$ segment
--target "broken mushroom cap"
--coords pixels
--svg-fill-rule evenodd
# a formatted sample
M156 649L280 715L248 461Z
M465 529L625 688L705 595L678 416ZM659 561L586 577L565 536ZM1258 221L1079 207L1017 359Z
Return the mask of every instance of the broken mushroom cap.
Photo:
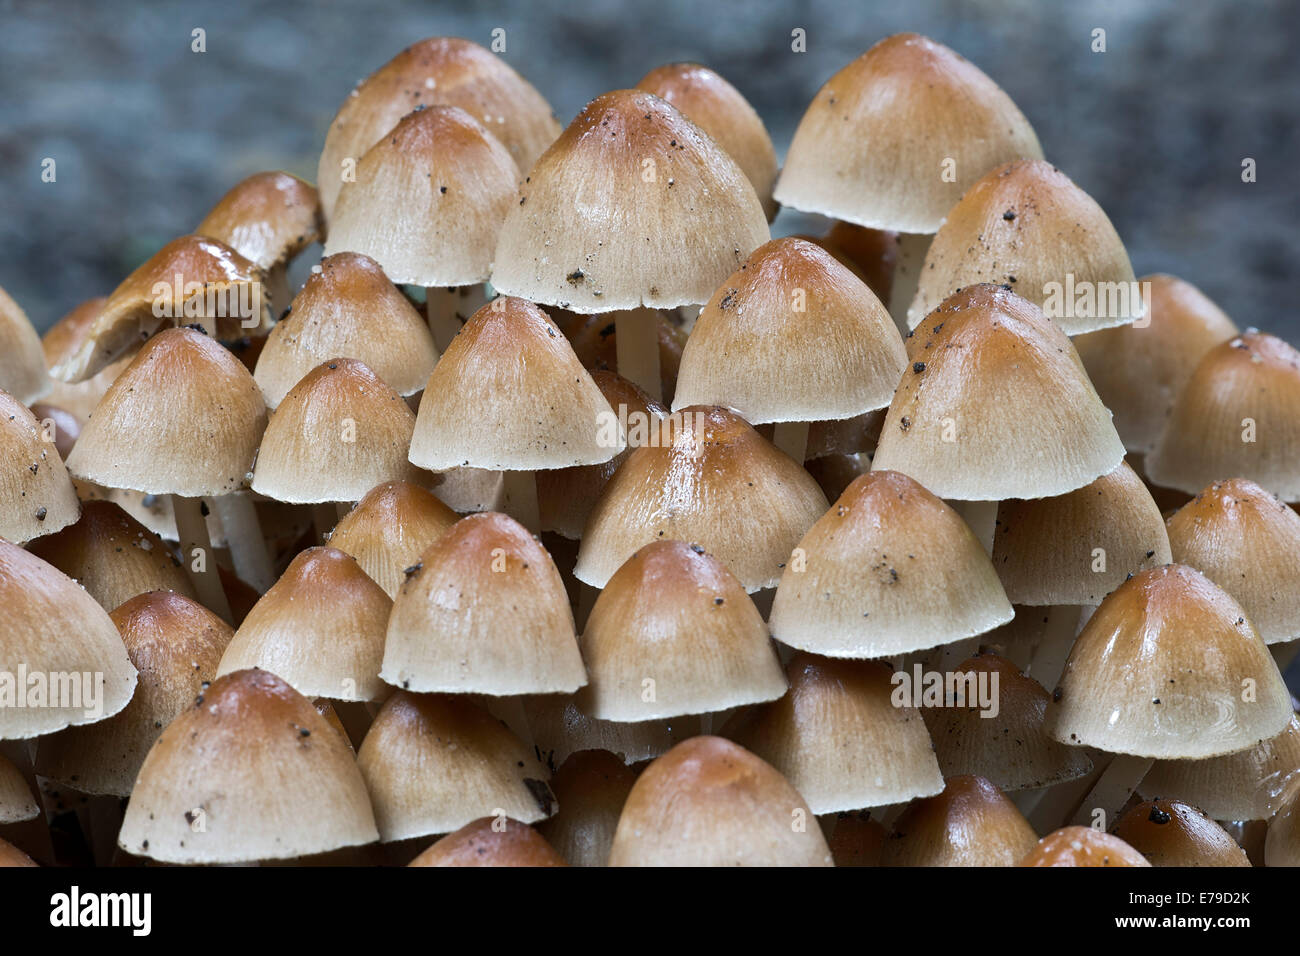
M1300 866L1300 787L1292 787L1287 797L1273 819L1269 822L1264 849L1264 864L1269 867L1291 867Z
M232 635L231 626L190 598L167 591L154 591L133 596L110 614L139 676L138 686L129 704L116 715L94 724L69 728L40 740L35 766L39 774L84 793L129 796L146 756L163 729L196 700L216 676L218 663Z
M1199 809L1181 801L1156 799L1137 803L1121 817L1113 828L1113 833L1141 854L1155 867L1188 867L1251 866L1246 853L1226 831Z
M1038 498L1065 494L1113 471L1123 458L1123 447L1068 338L1033 304L1003 287L976 284L950 296L916 328L907 342L912 365L905 371L889 409L873 461L873 469L903 471L944 499L991 501L1009 498Z
M459 516L428 490L413 482L398 480L382 482L366 493L352 510L339 520L329 538L329 545L355 557L359 565L391 598L395 598L406 577L405 571L418 563L421 554L436 540L459 520Z
M1144 461L1148 479L1156 484L1195 494L1210 483L1231 476L1251 479L1290 502L1300 498L1300 352L1276 336L1250 330L1206 352L1177 398L1157 445Z
M29 409L7 392L0 391L0 472L0 536L20 544L60 531L77 520L80 507L72 481L54 442L48 439L46 430Z
M118 838L118 845L131 854L171 863L232 863L297 857L373 842L378 836L365 785L349 746L309 701L276 675L263 670L245 670L219 677L165 728L147 755L134 786Z
M0 707L0 740L23 739L49 734L69 726L97 722L118 713L130 700L138 678L113 621L85 590L54 567L8 541L0 540L0 607L5 607L5 625L0 635L0 674L11 675L9 695L22 695L24 705ZM25 683L20 674L30 675Z
M750 252L769 239L767 220L756 193L737 164L708 135L660 97L640 90L617 90L592 100L528 172L499 236L491 284L502 293L586 313L650 307L666 309L701 304Z
M603 750L615 754L627 765L639 764L661 755L683 740L699 732L701 720L693 716L629 723L595 719L580 710L573 695L539 694L524 697L523 707L530 730L542 758L551 767L562 764L571 754L587 750Z
M958 776L947 779L938 795L913 801L894 822L892 835L885 841L881 861L882 866L917 866L1008 867L1014 865L1035 847L1037 834L1014 804L990 781L980 776Z
M82 382L106 368L164 326L181 327L205 320L215 323L218 338L232 341L253 334L263 334L271 328L270 299L263 294L264 270L219 240L197 235L186 235L171 241L131 274L112 293L88 329L78 350L50 369L54 376L68 382Z
M538 832L573 866L606 866L622 808L637 778L637 771L627 766L614 754L601 750L586 750L569 755L555 772L551 784L560 808L556 815L537 825Z
M596 599L580 641L590 683L576 695L579 708L597 719L633 722L715 711L776 699L786 692L786 682L761 615L739 581L715 558L698 545L660 540L640 548L614 573Z
M742 418L721 407L688 407L658 422L648 444L635 448L608 483L588 518L574 574L581 582L602 588L626 559L647 543L661 539L696 542L721 561L751 593L775 584L793 546L827 508L825 497L810 475L753 430Z
M652 762L640 776L626 800L613 841L609 866L833 866L831 855L816 819L799 793L779 772L747 750L717 736L694 736Z
M563 857L533 828L508 817L490 816L473 821L437 841L407 865L413 867L560 867L568 865Z
M322 363L338 356L361 360L404 398L421 391L439 356L427 323L407 298L390 282L374 259L357 253L340 253L323 259L294 299L291 308L270 333L256 363L254 374L269 408L274 409L303 377Z
M1009 162L985 173L947 213L925 256L916 295L907 312L908 326L915 327L947 297L964 287L980 282L1007 283L1040 308L1068 336L1135 322L1146 314L1143 299L1124 245L1102 208L1058 169L1038 158Z
M417 472L406 458L416 418L404 400L363 363L354 359L334 358L316 367L290 390L270 418L258 452L252 480L253 491L279 501L298 503L355 501L380 482L390 480L417 480Z
M1132 573L1172 563L1170 544L1161 513L1144 483L1123 461L1115 470L1078 489L1056 497L1003 501L999 504L992 559L993 565L1012 604L1030 606L1097 605Z
M15 823L35 819L41 812L28 785L23 772L0 751L0 825Z
M637 83L637 89L653 93L672 105L700 128L735 161L754 189L770 222L775 216L778 208L772 197L772 188L778 172L777 158L771 138L759 115L739 91L713 70L695 63L679 62L658 67L647 74Z
M587 682L577 642L573 617L562 579L549 554L521 524L501 513L483 513L462 518L425 550L395 597L388 623L381 676L389 684L418 692L473 693L504 697L529 693L570 693Z
M1113 753L1159 758L1202 759L1240 751L1283 732L1292 716L1289 693L1268 650L1238 603L1196 570L1182 565L1170 565L1137 573L1106 597L1077 637L1049 709L1049 732L1062 743L1091 746Z
M356 167L355 179L344 182L332 215L325 250L327 255L350 251L371 256L394 282L430 287L449 287L476 284L489 278L498 234L509 209L514 205L519 172L507 149L470 115L457 107L434 105L409 113L363 155Z
M907 475L876 470L856 478L788 553L769 617L774 638L789 646L831 657L873 658L889 656L945 644L982 634L1012 619L1013 612L984 549L959 514Z
M362 743L357 760L372 799L382 841L389 842L431 834L448 833L484 815L504 815L530 824L554 813L554 798L546 781L549 774L528 745L484 709L467 698L441 695L416 695L402 691L393 694L380 710Z
M751 423L844 419L887 406L909 359L892 318L868 287L821 247L796 237L774 239L758 248L718 288L698 316L684 350L673 407L725 404Z
M1092 827L1069 826L1054 831L1041 839L1033 849L1017 864L1022 867L1150 867L1150 862L1136 850L1118 837Z
M1237 599L1267 645L1300 640L1300 514L1250 479L1234 478L1211 484L1169 518L1167 524L1173 559L1200 571Z
M353 557L332 547L313 547L299 553L243 620L221 659L218 675L256 667L275 673L305 696L351 701L381 700L387 690L379 678L387 620L392 603L380 586L368 577Z
M244 488L267 421L261 393L249 372L230 352L198 330L179 328L166 330L151 338L107 391L81 435L68 460L68 470L77 477L111 488L125 488L152 494L176 494L192 497L229 494Z
M581 365L568 342L545 313L528 301L501 297L481 307L454 338L429 378L420 406L409 457L419 467L439 471L461 466L497 470L527 471L603 463L618 454L625 444L622 425L588 372Z
M311 184L283 171L267 171L254 174L232 187L213 207L194 231L198 234L219 240L263 270L284 264L320 237L322 226L318 192Z
M974 684L967 679L954 687L966 695L963 705L945 692L941 706L926 706L921 709L942 772L946 778L977 773L1005 792L1039 788L1079 778L1088 773L1093 765L1082 748L1068 747L1050 737L1044 722L1050 695L1037 681L1026 675L1006 659L993 654L979 654L952 668L957 675L974 675ZM976 693L982 675L992 689L997 711L988 712Z
M874 228L924 234L934 233L962 194L986 171L1017 158L1041 158L1041 148L1032 127L1008 96L987 75L951 49L917 34L905 33L885 38L825 82L799 122L773 195L780 204Z
M921 713L909 704L895 704L891 667L882 662L836 661L798 652L785 667L791 690L779 699L741 712L723 726L722 734L772 765L787 778L817 815L905 802L914 798L933 795L943 789L943 781Z
M501 57L468 40L451 37L431 37L411 45L358 85L343 103L330 126L320 158L317 178L325 216L331 217L347 169L411 111L421 106L448 105L460 107L481 123L505 146L520 170L527 170L561 131L546 100Z
M1211 348L1240 334L1236 326L1224 312L1192 284L1167 274L1144 275L1138 282L1149 289L1148 313L1142 323L1097 330L1072 339L1102 402L1113 412L1116 428L1128 451L1145 454L1153 450L1177 397L1201 359Z
M0 388L12 395L24 405L29 405L50 393L53 384L47 372L41 340L32 324L20 306L4 289L0 287Z

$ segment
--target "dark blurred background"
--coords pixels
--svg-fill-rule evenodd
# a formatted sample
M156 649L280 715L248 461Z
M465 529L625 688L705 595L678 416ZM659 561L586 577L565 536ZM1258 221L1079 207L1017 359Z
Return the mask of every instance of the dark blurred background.
M171 237L191 230L228 187L254 171L281 167L314 181L318 154L333 113L354 84L412 41L434 34L455 34L488 45L494 28L506 29L506 59L549 99L563 123L602 90L632 85L652 67L671 60L698 59L737 84L765 119L782 156L803 110L823 80L884 35L908 29L928 34L971 58L1007 90L1035 125L1047 155L1103 205L1125 241L1138 274L1166 270L1196 282L1242 326L1254 325L1296 340L1299 330L1292 306L1299 215L1300 5L1294 0L1079 0L955 0L763 2L584 0L473 3L315 0L149 2L0 1L0 281L42 330L83 298L109 292L125 274ZM807 53L791 53L791 30L806 30ZM1257 160L1258 182L1241 182L1244 157ZM57 183L40 181L45 156L57 161ZM1093 29L1106 29L1107 53L1091 52ZM193 29L206 30L206 53L190 52ZM802 223L785 212L774 231L791 232Z

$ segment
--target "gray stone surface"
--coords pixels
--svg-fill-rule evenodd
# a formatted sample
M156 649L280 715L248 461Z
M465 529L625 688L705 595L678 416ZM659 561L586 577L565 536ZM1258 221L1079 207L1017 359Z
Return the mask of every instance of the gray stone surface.
M228 186L255 170L279 167L314 179L317 155L332 114L353 84L416 38L447 32L487 43L494 26L507 29L507 59L549 97L562 121L603 90L633 84L651 67L674 59L700 59L731 79L755 103L783 153L799 116L821 82L883 35L908 29L926 33L966 54L1005 87L1035 124L1048 156L1102 203L1125 238L1138 273L1166 270L1196 281L1239 322L1294 337L1297 319L1292 305L1300 204L1298 139L1300 7L1294 0L1221 2L1154 0L1059 2L1024 0L790 3L604 0L459 4L439 3L197 0L146 4L0 1L0 280L42 328L83 298L103 293L167 239L191 229ZM1247 156L1257 159L1259 182L1242 184L1239 163ZM795 26L807 30L808 52L792 54L788 37ZM1089 51L1092 28L1107 29L1108 53ZM57 183L40 182L42 158L57 159ZM190 52L191 29L206 29L207 53ZM781 232L796 225L783 215Z

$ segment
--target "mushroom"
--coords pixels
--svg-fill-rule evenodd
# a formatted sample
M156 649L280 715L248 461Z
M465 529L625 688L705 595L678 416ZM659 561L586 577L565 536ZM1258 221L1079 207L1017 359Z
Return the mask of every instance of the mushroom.
M1300 829L1297 825L1300 811L1300 788L1292 787L1285 801L1269 824L1264 847L1264 864L1269 867L1291 867L1300 866Z
M20 306L4 289L0 287L0 388L22 404L29 405L49 394L54 384L47 372L42 344L34 327Z
M1017 865L1024 867L1147 867L1152 866L1139 852L1118 837L1092 827L1070 826L1053 831L1043 838Z
M889 833L880 822L872 817L869 811L843 812L823 820L823 826L828 819L831 826L827 839L836 867L875 867L880 865L884 843Z
M654 393L668 403L675 392L682 354L687 340L687 332L659 309L641 308L600 313L583 314L549 306L546 310L569 340L581 363L591 371L619 369L619 338L617 330L621 323L626 329L628 322L652 324L655 328L658 345L659 391Z
M555 772L551 784L559 805L556 815L536 825L538 832L554 846L563 858L573 866L606 866L622 808L637 778L637 771L627 766L615 755L603 750L587 750L570 754Z
M0 751L0 825L6 825L35 819L41 815L41 811L35 800L22 771Z
M0 391L0 473L0 535L20 545L60 531L77 521L80 507L76 492L63 460L47 432L28 408L6 392Z
M1245 852L1226 831L1197 808L1179 801L1155 799L1135 804L1115 824L1113 833L1140 853L1155 867L1247 867L1251 864Z
M563 857L533 828L505 816L491 816L473 821L437 841L407 865L413 867L559 867L568 865Z
M25 853L4 839L0 839L0 868L35 867L39 865Z
M574 754L588 750L603 750L614 754L629 766L639 764L664 754L676 744L700 732L701 722L697 715L638 722L618 722L593 718L578 707L574 695L538 694L524 698L523 709L526 723L542 760L553 769Z
M1035 847L1037 835L1012 802L990 781L980 776L955 776L943 781L942 793L913 801L895 821L891 835L885 840L881 860L881 866L911 866L1012 867Z

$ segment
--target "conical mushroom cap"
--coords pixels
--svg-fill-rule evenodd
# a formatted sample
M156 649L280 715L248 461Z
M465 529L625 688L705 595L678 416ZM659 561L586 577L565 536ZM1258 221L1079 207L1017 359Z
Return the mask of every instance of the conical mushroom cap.
M1068 338L1033 304L1002 287L977 284L952 295L914 330L908 344L912 367L905 372L886 417L873 462L874 470L896 470L912 476L940 498L968 500L1045 497L1064 494L1115 470L1125 451Z
M1141 854L1118 837L1092 827L1070 826L1054 831L1041 839L1035 847L1016 865L1024 867L1148 867L1152 865Z
M107 301L107 297L98 297L84 301L46 330L41 340L46 367L51 370L77 353L91 327ZM75 417L80 425L84 425L111 383L129 363L133 353L129 353L95 375L79 383L68 383L56 378L50 379L52 388L44 397L45 403L64 409Z
M463 466L496 470L535 470L601 463L617 455L625 443L622 429L603 394L578 360L567 340L540 309L523 299L497 299L480 308L455 337L430 376L422 398L410 453L411 462L434 471Z
M149 591L172 591L191 599L197 598L185 570L172 548L115 504L103 499L83 503L81 519L61 531L32 543L29 550L75 580L106 610L111 611L131 598Z
M26 821L38 817L41 811L36 802L23 774L16 765L0 752L0 825Z
M190 598L166 591L153 591L132 597L110 614L139 676L139 685L129 704L115 716L87 726L73 727L39 741L36 764L38 774L90 794L129 795L151 747L165 727L204 693L205 686L216 678L218 663L233 633L229 625Z
M950 208L976 179L999 164L1022 157L1041 158L1041 149L1032 127L1007 95L977 67L947 47L917 34L903 33L882 40L826 81L804 114L795 133L773 195L780 204L874 228L914 233L935 233ZM950 167L953 181L941 174Z
M945 697L944 707L926 707L922 710L939 765L946 778L978 773L1004 792L1038 788L1078 778L1088 773L1092 765L1082 748L1068 747L1050 737L1044 722L1050 694L1034 679L1025 675L1008 660L992 654L982 654L962 662L954 670L959 674L985 675L998 709L984 717L985 709L968 695L965 707Z
M912 802L894 823L892 835L885 842L881 862L882 866L925 866L1012 867L1036 846L1038 836L1015 805L991 782L980 776L958 776L946 779L941 794Z
M1266 820L1277 812L1290 787L1300 776L1300 720L1293 716L1283 733L1245 750L1219 757L1199 760L1160 760L1152 766L1138 787L1142 796L1173 794L1220 820Z
M515 199L519 171L506 148L478 121L458 107L434 105L409 113L363 154L355 169L355 179L343 183L332 214L325 252L329 255L348 251L366 254L376 260L394 282L432 287L451 287L478 283L488 279L499 231Z
M828 656L867 658L888 656L945 644L982 634L1012 619L1013 613L987 555L971 530L954 510L906 475L875 470L854 480L831 508L822 515L787 557L770 616L773 637L790 646Z
M269 408L277 407L292 387L319 365L337 356L361 360L403 397L421 391L439 356L428 326L408 299L394 286L374 260L358 253L342 253L325 258L311 273L286 316L272 329L258 358L254 374Z
M416 480L418 474L406 458L416 418L404 400L363 363L354 359L336 358L319 365L290 390L267 423L253 475L252 490L279 501L302 503L360 500L374 485L387 480Z
M630 723L595 719L580 710L573 695L539 694L524 698L523 707L529 727L542 759L551 767L557 766L574 753L589 750L603 750L617 755L625 764L633 765L658 757L680 742L700 732L700 718L693 716Z
M735 161L751 184L769 221L775 217L777 206L772 197L772 188L778 172L777 159L771 138L759 115L739 91L713 70L695 63L679 62L658 67L647 74L637 83L637 89L655 94L672 105L702 130Z
M715 558L698 546L677 541L656 541L638 550L609 580L594 603L580 644L591 681L578 695L577 704L585 712L599 719L633 722L715 711L775 699L785 693L786 683L762 617L738 580Z
M1236 326L1224 312L1192 284L1169 275L1157 274L1142 277L1139 281L1149 287L1149 313L1141 323L1104 329L1074 337L1074 344L1103 403L1112 411L1117 431L1129 451L1146 454L1154 448L1177 397L1201 359L1215 346L1240 334Z
M602 750L589 750L571 754L555 772L551 784L560 808L556 815L538 824L538 832L554 846L562 857L574 866L606 866L622 808L637 778L637 772L627 766L615 755Z
M53 385L47 372L40 338L23 309L0 287L0 388L12 395L24 405L28 405L49 394Z
M459 519L458 515L420 485L399 480L383 482L371 489L346 516L340 519L329 538L330 546L352 555L361 567L391 598L395 598L406 577L405 571L419 562L420 555Z
M1155 484L1195 494L1210 483L1228 477L1245 477L1290 501L1300 500L1300 352L1277 337L1249 330L1205 354L1178 397L1158 443L1145 460L1146 475Z
M373 842L378 836L364 782L348 745L306 699L273 673L248 669L218 678L161 733L140 770L118 837L118 846L130 853L172 863L228 863L297 857Z
M546 100L504 60L478 44L459 38L434 36L411 45L358 85L342 104L329 129L321 155L317 178L325 215L330 218L343 180L345 160L355 161L411 111L419 107L443 104L460 107L493 131L493 135L504 144L520 170L527 170L561 131Z
M322 225L318 193L315 187L293 175L279 170L255 173L231 188L208 213L195 230L197 234L219 240L262 269L285 263L320 237ZM281 308L289 303L274 303Z
M568 865L560 854L535 829L507 817L494 816L481 818L440 839L407 865L414 867L559 867Z
M502 293L586 313L640 307L669 308L706 302L718 284L769 236L766 217L757 195L738 165L707 134L657 95L637 90L617 90L593 99L531 168L508 214L496 250L491 283Z
M780 699L741 713L724 725L723 733L779 770L805 798L816 815L898 803L940 792L944 784L921 713L914 707L894 704L890 667L880 662L838 661L797 653L786 667L791 691Z
M0 536L20 544L54 533L76 521L79 513L77 496L67 470L54 443L47 440L43 427L26 407L7 392L0 391L0 484Z
M21 850L4 840L0 838L0 868L33 867L38 867L37 863Z
M716 736L701 736L688 739L651 763L640 776L627 799L613 840L609 866L832 866L833 862L822 832L803 798L778 771L742 747Z
M690 407L660 422L649 444L634 449L604 489L588 520L574 573L581 582L602 588L627 558L645 544L662 539L696 542L725 564L750 593L775 584L791 549L828 506L824 496L808 472L757 434L743 419L721 407Z
M1246 853L1224 829L1198 809L1186 803L1172 800L1148 800L1134 806L1118 820L1113 833L1138 851L1155 867L1226 867L1251 865Z
M1072 492L1057 497L1002 501L999 505L992 562L1012 604L1034 606L1065 605L1096 605L1131 573L1171 563L1170 543L1160 511L1143 482L1123 461L1115 470Z
M502 513L485 513L464 517L428 547L396 596L389 620L381 676L390 684L415 691L466 692L502 696L536 693L572 692L586 682L569 603L560 575L548 553L522 525Z
M1174 560L1197 569L1229 593L1242 605L1248 617L1268 645L1300 639L1300 514L1250 479L1234 478L1213 483L1169 518L1167 525Z
M138 677L109 615L75 582L50 565L9 542L0 539L0 607L5 607L5 624L0 633L0 739L25 739L54 732L68 726L97 722L118 713L131 699Z
M244 488L266 425L266 410L259 390L250 373L229 351L202 333L188 328L168 329L150 339L108 390L85 427L67 463L72 475L112 488L124 488L154 494L177 494L193 497L228 494Z
M1289 797L1269 824L1265 842L1264 855L1265 865L1269 867L1291 867L1300 866L1300 788L1292 788Z
M68 382L81 382L106 368L165 325L181 327L206 318L215 322L219 337L226 341L252 334L265 334L271 326L270 301L263 293L264 270L219 240L199 235L186 235L171 241L131 274L113 291L89 328L79 349L50 370L54 376Z
M1201 759L1241 751L1282 732L1291 718L1290 696L1272 658L1239 604L1200 573L1183 565L1171 565L1138 573L1109 595L1089 620L1077 638L1049 708L1049 727L1054 738L1068 744L1093 746L1114 753L1161 758Z
M1026 298L1038 305L1067 336L1135 322L1145 315L1144 303L1126 249L1106 214L1094 200L1054 166L1038 158L1009 162L985 173L947 214L928 250L919 273L919 287L908 311L908 324L914 328L940 303L962 287L981 282L1009 283ZM1080 301L1075 290L1092 291L1093 302Z
M673 406L726 405L752 423L844 419L887 406L907 363L907 354L890 315L867 286L820 246L791 236L761 245L716 291L700 313L684 350Z
M397 692L388 699L370 728L358 754L358 762L370 792L382 840L388 842L430 834L449 833L486 814L509 816L524 823L533 823L554 813L554 798L546 781L549 775L528 746L482 708L467 698Z
M380 586L368 577L353 557L332 547L318 547L299 552L279 579L245 617L221 659L218 673L222 675L247 668L260 668L276 674L305 696L354 701L381 700L386 689L379 678L387 620L392 603Z

